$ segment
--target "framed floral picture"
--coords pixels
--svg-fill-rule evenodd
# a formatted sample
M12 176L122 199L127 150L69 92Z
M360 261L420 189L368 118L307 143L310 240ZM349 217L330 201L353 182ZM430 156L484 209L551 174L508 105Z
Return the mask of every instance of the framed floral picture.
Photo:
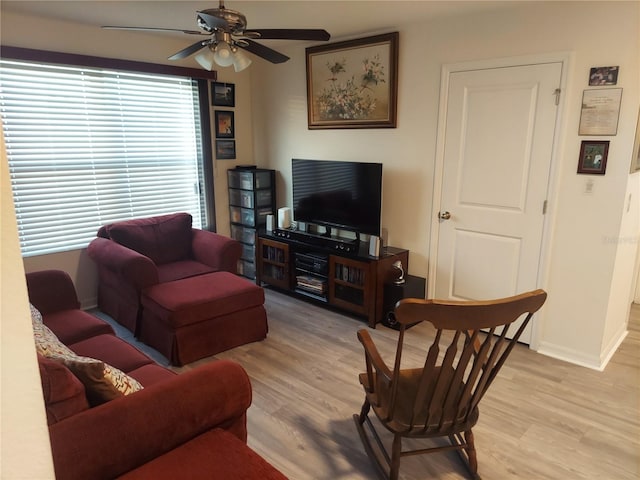
M376 128L396 128L397 120L398 32L306 48L308 116L308 129Z

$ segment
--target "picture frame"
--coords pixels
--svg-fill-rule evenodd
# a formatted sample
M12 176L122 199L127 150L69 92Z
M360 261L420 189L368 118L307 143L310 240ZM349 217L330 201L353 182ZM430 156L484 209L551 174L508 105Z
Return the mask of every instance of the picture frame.
M235 84L230 83L216 82L211 82L211 91L212 105L215 106L231 107L235 107Z
M580 151L577 173L582 174L603 175L605 174L608 155L609 141L582 141Z
M619 70L619 66L611 66L607 67L594 67L590 69L589 80L589 86L595 86L616 85L618 77Z
M604 88L602 89L588 89L583 91L581 114L578 134L584 136L615 136L617 132L623 88Z
M399 32L394 32L362 38L306 48L308 129L389 128L396 128L397 124L398 54Z
M230 111L214 110L215 120L215 138L234 138L234 112Z
M215 144L216 146L216 158L221 160L234 159L236 158L236 145L235 140L216 140Z

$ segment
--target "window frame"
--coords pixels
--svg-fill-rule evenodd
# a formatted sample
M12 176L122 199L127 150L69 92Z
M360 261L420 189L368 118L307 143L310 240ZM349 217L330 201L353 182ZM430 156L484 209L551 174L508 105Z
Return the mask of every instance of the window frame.
M204 204L203 229L216 232L215 198L213 173L213 158L209 98L209 81L217 81L217 72L174 66L135 61L66 53L9 46L0 46L0 56L6 59L19 60L47 64L54 64L81 67L112 69L134 73L146 73L189 77L196 81L197 85L199 100L200 128L201 127L203 157L201 166L204 183L202 200Z

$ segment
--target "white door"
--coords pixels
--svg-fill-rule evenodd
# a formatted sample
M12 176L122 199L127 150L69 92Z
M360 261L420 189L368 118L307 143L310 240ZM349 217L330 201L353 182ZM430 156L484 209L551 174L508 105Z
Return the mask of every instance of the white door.
M557 90L560 86L562 63L542 64L453 72L449 77L443 159L443 176L436 266L435 297L464 300L493 299L512 295L537 288L544 219L544 215L557 114ZM530 327L520 339L525 343L530 343Z

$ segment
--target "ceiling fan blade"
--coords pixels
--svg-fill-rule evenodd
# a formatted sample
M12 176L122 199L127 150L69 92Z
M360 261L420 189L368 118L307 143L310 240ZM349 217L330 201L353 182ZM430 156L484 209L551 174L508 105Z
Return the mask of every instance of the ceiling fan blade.
M203 48L207 45L207 41L201 40L191 45L169 57L169 60L178 60L183 59L191 55L199 50Z
M251 38L266 39L277 39L300 40L310 40L325 41L330 39L330 35L326 30L320 29L252 29L243 33ZM257 36L253 36L254 32Z
M248 39L242 39L244 44L246 41L246 45L238 43L237 42L237 46L246 50L275 64L286 62L290 58L270 48Z
M176 29L166 28L144 27L138 27L116 26L102 26L101 28L105 29L122 30L145 31L168 32L179 32L192 35L209 35L211 34L200 32L202 31L190 30Z
M209 28L213 30L220 29L226 30L229 26L228 22L222 18L217 17L198 10L197 14L199 19L206 24Z

